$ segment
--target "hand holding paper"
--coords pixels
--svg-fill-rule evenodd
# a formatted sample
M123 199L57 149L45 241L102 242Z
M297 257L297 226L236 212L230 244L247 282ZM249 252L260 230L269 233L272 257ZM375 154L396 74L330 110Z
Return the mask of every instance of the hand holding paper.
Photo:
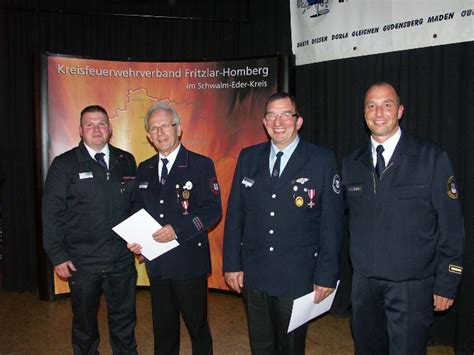
M318 304L314 303L315 297L315 291L294 300L292 312L288 329L288 333L292 331L310 320L330 310L336 294L339 284L338 280L335 291L328 296Z
M129 243L138 243L141 247L141 254L149 260L151 260L180 245L175 239L168 242L158 242L154 240L153 235L156 231L162 228L162 227L146 210L142 209L128 218L112 228L117 234Z

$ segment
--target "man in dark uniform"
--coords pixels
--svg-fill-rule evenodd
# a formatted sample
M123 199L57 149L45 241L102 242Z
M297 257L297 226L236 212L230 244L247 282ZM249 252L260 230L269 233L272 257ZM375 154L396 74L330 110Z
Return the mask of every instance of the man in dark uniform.
M267 100L263 123L272 141L243 149L238 160L228 205L224 238L224 263L225 279L232 289L243 293L248 319L251 349L254 354L304 354L307 329L306 324L287 334L294 299L315 290L314 302L318 303L334 291L338 277L338 268L342 237L343 205L340 182L334 154L328 150L300 139L298 133L303 121L293 97L286 93L276 93Z
M134 328L136 323L135 302L135 288L137 275L134 263L134 255L127 249L126 242L113 232L111 228L129 216L131 211L131 196L136 169L135 159L131 154L107 143L113 131L107 113L101 106L88 106L81 113L79 132L82 138L79 146L55 158L48 172L45 184L43 199L43 239L44 247L52 262L55 271L60 278L68 280L70 289L73 315L72 338L73 350L75 354L98 354L99 335L97 323L100 296L102 289L107 303L110 339L113 354L137 354Z
M180 310L190 335L193 354L212 354L212 340L208 322L207 307L207 277L211 270L208 235L206 231L216 224L221 216L221 198L213 162L208 158L190 151L180 144L182 129L178 113L167 103L159 102L146 111L145 124L148 138L154 145L158 154L140 164L137 172L136 197L133 206L134 212L143 208L163 226L151 236L158 242L167 242L177 239L179 246L151 261L145 261L151 289L155 354L179 354L180 334ZM128 246L134 253L139 254L142 248L139 244L133 243Z
M429 327L433 319L433 311L446 311L453 303L462 271L462 258L464 234L462 213L452 167L445 151L426 139L412 137L400 129L399 124L404 109L394 87L384 82L373 85L367 92L365 98L365 121L372 134L369 144L358 149L343 160L343 182L350 214L350 253L354 271L352 290L353 330L357 354L425 354Z

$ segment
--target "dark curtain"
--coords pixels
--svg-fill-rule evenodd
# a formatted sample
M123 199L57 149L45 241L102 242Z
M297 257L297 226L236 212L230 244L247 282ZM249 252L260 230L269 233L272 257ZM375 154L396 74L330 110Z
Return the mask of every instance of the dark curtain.
M0 120L0 167L5 179L1 194L3 208L4 264L3 287L10 290L32 291L37 289L38 279L45 276L37 270L43 266L38 201L41 194L41 184L38 166L37 113L38 92L35 80L40 54L46 52L113 60L178 61L232 59L291 52L291 38L288 0L250 0L246 1L212 0L127 1L123 0L85 1L59 0L4 0L0 6L0 103L4 113ZM368 138L362 114L363 93L371 83L381 80L389 81L398 86L406 111L402 125L410 132L432 138L447 150L453 162L463 200L466 225L466 257L464 275L456 307L438 318L433 328L433 343L454 344L460 353L474 350L473 286L473 227L472 171L473 145L470 135L473 130L474 43L453 45L355 58L297 67L295 73L295 92L305 117L302 135L311 141L334 149L339 159ZM342 315L348 315L351 275L346 239L341 287L333 312Z
M402 128L413 134L430 138L444 148L450 156L456 175L464 212L466 233L464 270L456 304L452 310L438 315L432 329L432 344L454 344L458 354L472 354L474 350L474 308L472 304L474 297L474 225L473 221L474 209L474 108L474 42L464 43L346 59L296 67L296 95L305 119L301 134L311 141L335 149L339 161L356 147L367 143L369 136L363 117L363 96L369 85L379 81L388 81L398 88L405 111L401 124ZM342 262L342 282L332 312L336 314L347 314L350 294L350 262L345 252ZM345 250L350 236L346 235Z

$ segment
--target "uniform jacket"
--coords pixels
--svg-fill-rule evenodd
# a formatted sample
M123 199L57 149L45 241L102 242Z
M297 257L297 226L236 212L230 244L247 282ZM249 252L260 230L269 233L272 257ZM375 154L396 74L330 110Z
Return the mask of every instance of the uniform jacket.
M136 169L135 159L130 153L114 147L109 144L110 153L109 172L95 161L89 154L82 141L79 146L60 155L54 159L48 172L44 188L43 201L43 241L44 247L53 264L57 265L71 259L75 266L91 272L105 270L112 265L118 263L124 263L133 266L134 260L133 254L126 248L126 242L113 232L111 228L129 216L131 211L131 195L133 188Z
M137 173L136 195L133 206L134 212L143 208L162 225L170 224L176 233L179 246L151 261L146 261L147 271L150 278L175 279L179 280L195 278L209 273L211 269L210 264L209 244L207 231L217 223L221 216L222 210L220 192L213 163L211 159L192 152L181 146L176 159L168 175L165 185L161 185L158 178L158 154L140 164ZM189 203L186 210L182 204Z
M329 151L301 139L281 175L276 186L272 185L269 168L270 142L243 149L240 154L236 168L227 212L224 241L224 272L244 271L244 286L269 293L274 296L298 297L313 290L315 284L326 287L335 287L337 282L342 233L343 203L334 155Z
M375 173L369 144L358 149L343 160L343 183L350 214L350 237L351 243L350 254L354 269L364 276L393 281L415 280L435 276L435 294L450 298L454 298L462 269L462 256L464 235L463 218L452 167L445 151L426 139L416 138L402 132L400 140L379 181Z

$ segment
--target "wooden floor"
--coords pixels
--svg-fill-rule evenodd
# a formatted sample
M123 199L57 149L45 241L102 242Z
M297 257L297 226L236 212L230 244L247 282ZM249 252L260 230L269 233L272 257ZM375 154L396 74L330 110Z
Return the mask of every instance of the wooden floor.
M46 354L71 354L70 338L71 328L71 318L70 301L68 297L55 301L40 301L36 295L31 293L16 293L0 291L0 354ZM209 299L209 315L214 344L214 354L250 354L246 322L242 299L233 295L214 292L210 292ZM307 342L307 354L353 354L354 350L348 318L339 318L327 315L311 323L309 327ZM152 323L150 309L150 296L148 290L139 290L137 296L137 313L138 319L136 331L139 354L153 354ZM111 354L107 331L105 306L103 301L99 316L101 337L100 350L101 354ZM191 354L189 338L186 329L182 325L181 354ZM429 347L428 355L454 354L452 347Z

